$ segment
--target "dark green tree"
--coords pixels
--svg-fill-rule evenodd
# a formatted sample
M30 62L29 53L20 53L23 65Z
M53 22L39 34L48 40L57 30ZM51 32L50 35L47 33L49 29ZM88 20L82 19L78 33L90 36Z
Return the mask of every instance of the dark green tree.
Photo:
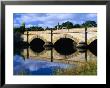
M45 30L41 27L38 27L38 31L43 31Z
M45 30L49 30L49 26L48 28L47 26Z
M97 23L94 21L89 21L91 20L87 21L81 25L83 26L81 27L97 27Z
M76 24L75 23L74 28L81 28L81 25L80 24Z
M37 27L35 26L33 26L29 28L31 29L29 30L33 31L37 30Z
M70 29L74 27L72 22L66 21L68 22L62 23L62 27L67 27L65 28Z
M22 22L21 26L20 27L20 32L23 33L24 33L25 29L25 22Z

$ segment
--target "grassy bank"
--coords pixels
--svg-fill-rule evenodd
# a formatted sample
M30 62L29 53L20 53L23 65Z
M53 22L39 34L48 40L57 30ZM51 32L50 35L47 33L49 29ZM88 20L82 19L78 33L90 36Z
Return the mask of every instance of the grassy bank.
M55 71L55 75L97 75L97 62L95 61L87 61L89 62L78 63L76 67L72 68L64 69L59 69Z

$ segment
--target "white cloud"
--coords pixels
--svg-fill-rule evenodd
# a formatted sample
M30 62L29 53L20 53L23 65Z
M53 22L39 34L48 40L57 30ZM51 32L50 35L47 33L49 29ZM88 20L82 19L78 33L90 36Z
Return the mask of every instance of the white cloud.
M27 28L34 26L37 26L35 25L29 24L24 26Z
M19 24L17 23L22 24L20 23L25 22L26 23L26 27L29 27L33 25L33 23L39 26L45 27L49 26L47 27L52 27L58 24L58 22L61 24L66 21L70 21L76 24L77 23L82 23L86 20L92 20L93 18L93 21L96 17L96 14L92 13L94 14L90 13L92 14L84 14L80 16L77 15L81 15L80 14L76 14L70 13L71 14L67 13L59 13L61 14L54 13L56 14L52 13L47 14L43 13L44 14L38 13L40 14L19 14L19 16L17 16L14 20L14 24Z
M97 14L95 13L90 13L92 14L87 14L86 18L90 20L95 20L97 18Z
M93 18L96 17L96 13L92 13L87 15L89 18Z
M48 27L44 24L39 24L37 25L44 28Z
M45 16L40 16L36 14L21 14L20 17L15 18L15 22L18 21L20 23L24 22L23 21L27 23L29 23L35 21L52 21L53 19L53 21L57 19L58 20L62 20L70 18L74 15L70 14L48 14Z
M20 27L20 24L14 24L14 27Z

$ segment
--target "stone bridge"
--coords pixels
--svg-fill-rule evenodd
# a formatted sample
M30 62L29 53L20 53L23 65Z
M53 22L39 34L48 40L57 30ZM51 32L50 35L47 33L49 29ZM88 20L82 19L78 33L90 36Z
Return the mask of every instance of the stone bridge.
M78 44L81 42L85 42L85 28L72 28L74 29L71 29L67 30L69 29L54 30L53 29L52 36L52 42L53 44L58 40L61 38L70 38L71 39ZM51 31L50 30L47 30L43 31L28 31L28 43L30 43L33 39L38 38L42 39L45 43L47 42L51 42ZM96 39L97 39L97 28L95 27L91 27L93 28L87 28L87 43L88 45L93 41ZM22 36L25 42L26 40L27 42L27 32L24 32L24 34Z

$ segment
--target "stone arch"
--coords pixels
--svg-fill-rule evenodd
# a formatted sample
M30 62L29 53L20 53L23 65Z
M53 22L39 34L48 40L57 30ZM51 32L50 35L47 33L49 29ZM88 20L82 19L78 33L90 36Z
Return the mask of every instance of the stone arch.
M93 41L97 39L97 36L93 36L95 37L90 38L87 42L88 45L93 42Z
M48 40L44 39L45 38L39 35L36 35L32 37L29 41L29 44L33 39L38 38L42 40L46 43L47 41Z
M61 38L68 38L72 39L77 45L79 43L79 39L71 35L67 34L65 34L61 35L59 38L59 36L55 39L54 43Z

